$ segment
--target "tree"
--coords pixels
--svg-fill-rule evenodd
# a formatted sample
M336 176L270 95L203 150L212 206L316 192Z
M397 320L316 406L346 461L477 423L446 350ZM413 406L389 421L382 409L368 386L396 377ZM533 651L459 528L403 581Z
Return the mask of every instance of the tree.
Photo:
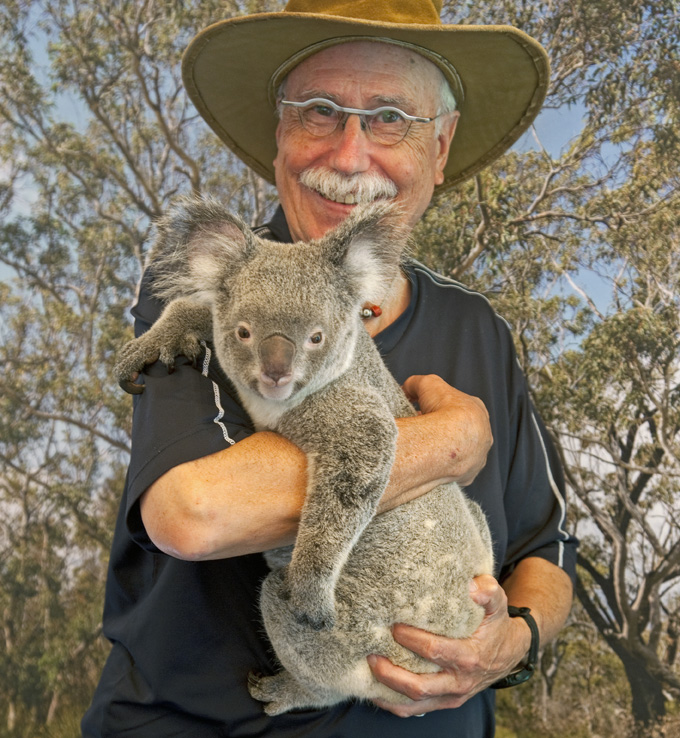
M4 164L0 170L0 261L4 283L0 292L0 363L0 625L0 712L8 735L39 735L42 726L64 722L64 735L75 734L78 716L88 703L106 652L99 639L106 562L130 443L130 401L114 383L110 370L116 349L132 335L128 310L145 263L153 220L177 193L210 190L254 222L264 217L272 200L270 189L244 169L198 121L180 86L179 71L181 52L194 33L217 17L265 8L259 3L89 2L52 0L32 3L6 2L0 10L3 55L0 61L0 147Z
M492 18L519 26L542 40L550 52L553 69L547 108L576 104L583 107L584 129L558 157L537 144L533 151L510 153L459 193L442 199L427 216L422 227L423 259L485 291L514 326L520 361L530 381L535 401L548 424L564 462L569 489L579 502L577 512L583 543L579 557L578 597L602 636L621 662L631 688L633 714L642 730L665 715L667 697L680 695L680 683L675 664L678 610L674 593L680 574L680 539L677 517L680 470L680 325L678 179L680 148L677 133L680 74L678 51L680 9L676 2L479 2L466 8L464 22Z

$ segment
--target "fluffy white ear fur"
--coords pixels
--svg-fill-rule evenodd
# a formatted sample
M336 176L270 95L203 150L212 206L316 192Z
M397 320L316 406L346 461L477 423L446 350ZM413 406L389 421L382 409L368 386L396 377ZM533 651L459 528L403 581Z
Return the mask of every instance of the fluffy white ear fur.
M371 237L376 235L372 233L360 235L354 238L347 251L345 262L345 266L352 275L355 283L358 287L358 293L362 302L381 303L397 273L400 261L399 255L395 254L396 258L391 258L393 249L388 248L388 254L380 248L383 244Z
M249 227L238 218L232 215L218 202L210 198L179 198L177 203L157 224L158 231L152 254L154 272L153 294L166 303L180 296L209 302L214 297L214 291L229 269L233 271L246 256L252 245L251 237L246 235Z
M193 291L198 299L212 299L214 292L222 282L224 275L225 269L232 269L244 260L250 247L245 235L239 226L233 223L225 222L216 227L203 229L193 236L188 245L188 262L190 278L192 283Z
M365 302L380 303L384 298L398 272L406 247L408 235L405 228L398 220L398 211L393 206L383 203L379 203L358 209L336 230L340 240L345 242L344 266L350 273L357 286L360 299Z

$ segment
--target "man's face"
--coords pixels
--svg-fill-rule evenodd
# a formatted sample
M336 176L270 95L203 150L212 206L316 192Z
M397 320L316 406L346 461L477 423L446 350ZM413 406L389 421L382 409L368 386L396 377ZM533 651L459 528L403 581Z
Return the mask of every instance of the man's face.
M332 201L333 193L326 187L317 184L306 186L300 182L300 175L307 170L316 170L355 179L365 175L376 175L391 182L396 188L396 196L389 198L401 207L404 222L413 227L429 203L435 186L443 181L443 171L458 114L448 114L438 135L434 123L414 122L405 138L395 145L386 146L373 141L361 127L361 119L353 114L332 134L323 138L316 138L302 128L297 111L289 106L283 106L277 133L278 152L274 162L278 192L294 241L318 238L345 219L355 205ZM326 98L341 106L369 110L384 105L394 106L411 115L434 118L439 108L440 74L433 65L415 52L389 44L373 42L351 42L326 49L305 60L289 74L285 88L285 100L303 101L316 97Z

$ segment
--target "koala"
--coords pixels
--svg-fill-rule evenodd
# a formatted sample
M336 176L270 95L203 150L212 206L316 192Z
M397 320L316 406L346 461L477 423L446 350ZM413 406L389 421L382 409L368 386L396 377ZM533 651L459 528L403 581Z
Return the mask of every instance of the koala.
M365 657L378 653L412 672L437 672L438 667L394 642L390 626L401 621L448 637L463 638L475 632L484 614L469 596L469 580L494 570L490 534L483 512L456 484L446 484L390 511L376 516L377 505L386 487L395 455L397 432L395 419L416 413L383 362L359 315L363 304L379 303L401 267L406 237L388 204L361 207L325 237L306 243L278 243L257 238L244 223L211 199L184 199L160 222L152 256L156 295L168 304L150 331L123 347L115 370L122 387L134 393L144 389L132 381L144 366L159 359L171 367L176 354L196 358L204 341L212 341L219 362L235 388L256 429L277 431L304 451L308 461L308 489L294 546L265 553L271 571L262 584L260 605L264 625L282 670L273 676L249 675L248 688L270 716L294 709L326 707L351 698L409 702L407 698L375 680Z

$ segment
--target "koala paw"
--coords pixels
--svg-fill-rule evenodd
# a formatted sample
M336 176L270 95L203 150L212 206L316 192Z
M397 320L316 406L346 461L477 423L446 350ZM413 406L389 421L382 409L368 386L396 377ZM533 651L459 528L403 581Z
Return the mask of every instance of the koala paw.
M141 394L144 390L144 386L135 384L134 381L145 366L152 363L158 359L159 352L152 342L146 339L146 334L125 344L118 353L117 360L114 371L120 386L127 392L131 394Z
M286 670L272 676L264 676L251 671L248 675L248 690L253 698L265 704L264 709L265 713L272 716L281 714L295 708L312 706L319 700L297 682L293 678Z
M272 715L280 714L286 711L289 707L284 696L280 694L283 686L277 676L263 676L251 671L248 675L248 689L251 696L258 701L265 703L264 709L267 714Z
M172 340L156 334L153 328L146 333L136 339L125 344L118 354L118 360L114 368L114 372L121 387L130 394L138 394L144 391L144 385L137 385L134 381L145 366L149 365L159 360L168 367L168 373L174 372L175 357L182 354L194 362L202 350L200 339L196 334L190 332L177 336Z

